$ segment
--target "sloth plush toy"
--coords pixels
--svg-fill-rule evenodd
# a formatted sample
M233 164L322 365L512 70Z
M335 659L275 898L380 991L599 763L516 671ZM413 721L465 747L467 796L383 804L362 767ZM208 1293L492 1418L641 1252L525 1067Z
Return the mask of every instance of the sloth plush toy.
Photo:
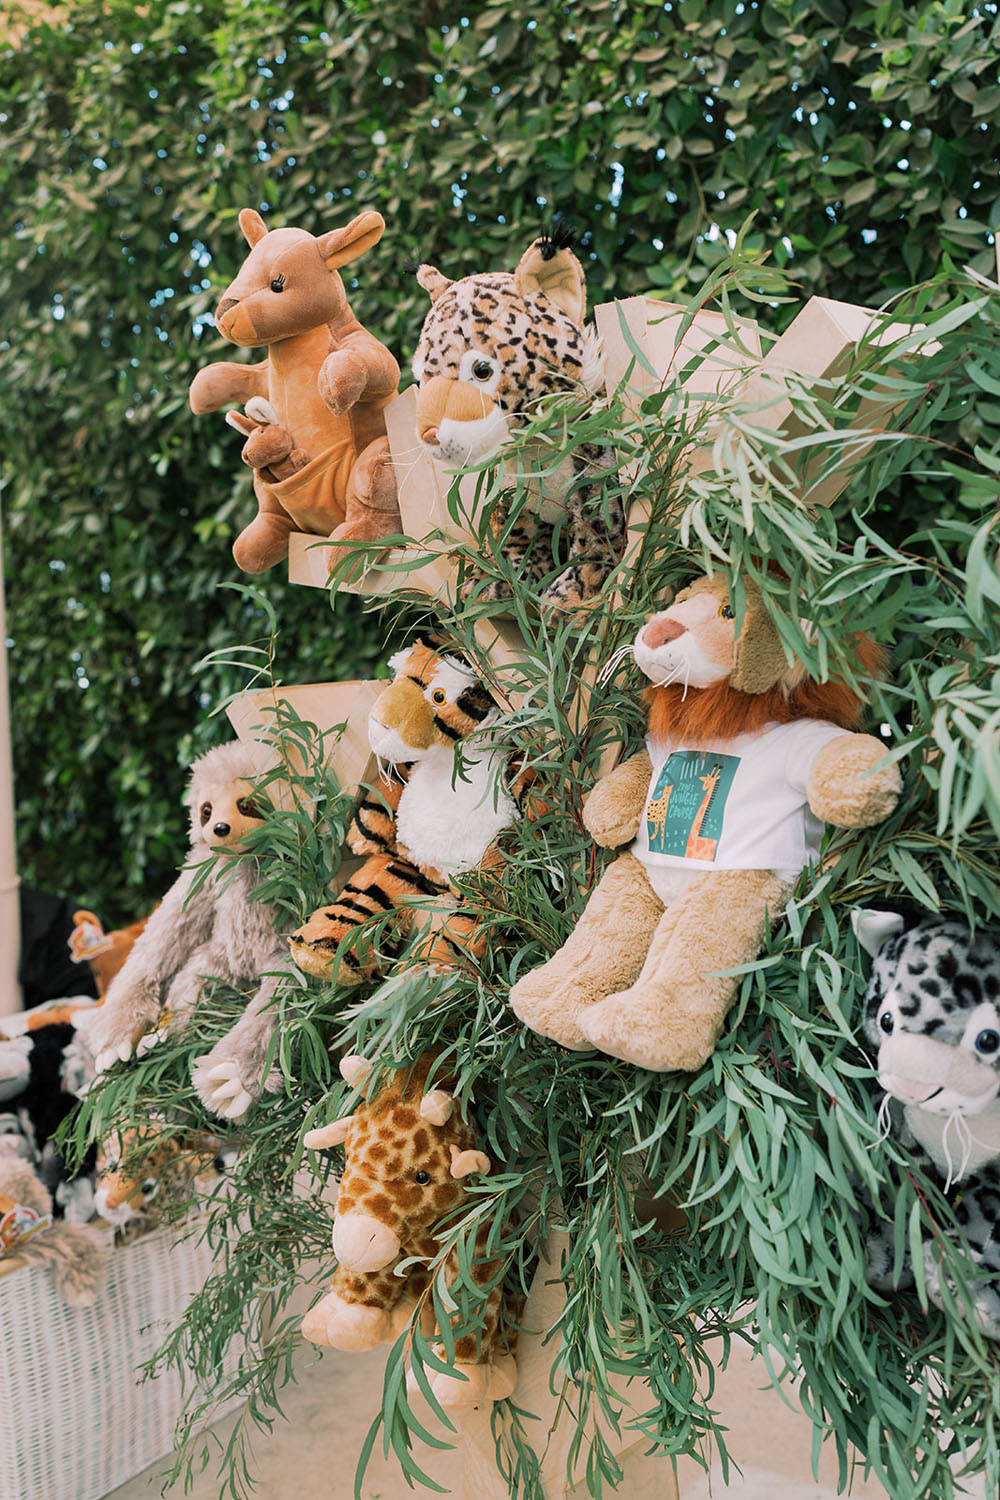
M745 581L746 606L739 634L725 577L701 577L644 625L633 646L636 661L650 681L648 746L598 783L585 804L584 823L599 845L625 851L609 866L568 941L545 965L521 978L510 992L513 1011L534 1030L570 1049L596 1049L655 1071L695 1070L709 1058L735 996L737 981L723 973L754 960L771 920L780 914L802 869L818 857L824 824L861 829L883 820L896 804L901 780L895 766L880 766L886 751L876 738L853 732L862 716L861 698L844 683L812 680L799 660L790 663L756 586ZM878 646L861 636L854 641L859 673L872 673L882 665Z
M284 953L275 933L275 909L255 897L261 871L256 858L229 859L241 851L245 838L262 821L252 801L252 764L242 746L235 742L212 749L193 763L188 794L191 844L187 863L142 932L120 972L115 976L100 1007L78 1015L75 1022L93 1054L99 1072L143 1049L168 1026L181 1024L199 1000L204 981L215 976L237 987L255 986L253 1005L267 1004L274 992ZM207 879L198 880L205 860L213 861Z

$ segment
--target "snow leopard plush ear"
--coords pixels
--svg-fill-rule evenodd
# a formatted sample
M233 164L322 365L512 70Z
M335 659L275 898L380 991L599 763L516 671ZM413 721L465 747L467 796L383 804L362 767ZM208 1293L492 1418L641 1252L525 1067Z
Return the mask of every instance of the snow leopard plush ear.
M851 925L859 944L871 957L875 957L886 942L903 930L908 925L902 913L866 908L855 908L851 914Z

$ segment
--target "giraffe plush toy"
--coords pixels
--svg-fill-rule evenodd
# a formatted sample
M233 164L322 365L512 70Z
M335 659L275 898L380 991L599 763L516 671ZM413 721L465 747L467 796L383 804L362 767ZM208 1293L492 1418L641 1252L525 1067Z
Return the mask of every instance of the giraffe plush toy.
M417 1312L433 1332L431 1285L435 1275L449 1288L458 1279L458 1259L454 1247L435 1272L430 1271L441 1250L440 1220L461 1204L468 1176L490 1172L490 1159L475 1146L475 1130L450 1092L440 1088L424 1091L435 1059L426 1054L411 1067L395 1071L371 1099L361 1103L355 1112L305 1135L305 1145L317 1149L343 1144L347 1160L339 1186L332 1243L339 1262L330 1291L305 1317L301 1331L313 1342L347 1351L363 1351L399 1337ZM455 1340L455 1362L450 1373L428 1373L436 1399L447 1408L469 1407L509 1397L515 1382L514 1358L499 1336L502 1269L484 1250L490 1226L484 1225L477 1237L472 1275L485 1300L476 1314L477 1333L460 1333ZM370 1066L360 1057L347 1057L339 1065L346 1081L363 1088ZM420 1259L400 1275L395 1267L414 1256ZM443 1346L434 1346L439 1357L444 1358Z
M899 796L898 768L882 765L886 748L874 737L853 732L863 717L862 698L844 682L814 680L800 661L789 660L757 588L745 580L746 605L739 634L725 577L701 577L644 625L630 651L650 682L648 746L598 783L585 804L584 823L599 845L627 849L608 867L569 940L545 965L521 978L511 991L511 1007L530 1028L570 1049L596 1049L655 1071L695 1070L709 1058L736 993L737 981L724 973L754 960L769 925L782 911L803 868L819 857L824 822L843 828L865 828L889 816ZM882 652L871 640L858 636L854 642L857 673L870 676L882 666Z
M246 415L230 411L226 420L247 438L242 456L253 471L259 514L237 539L232 552L239 567L259 574L287 557L289 534L295 529L340 541L375 541L401 529L383 412L398 387L399 368L391 352L363 327L350 310L339 269L368 251L381 239L385 222L377 212L361 213L345 227L316 235L291 227L268 230L259 214L248 208L239 213L239 225L251 250L235 279L225 290L215 312L216 327L226 341L243 348L267 348L267 358L258 364L218 362L198 372L188 395L194 413L213 411L231 403L243 403Z

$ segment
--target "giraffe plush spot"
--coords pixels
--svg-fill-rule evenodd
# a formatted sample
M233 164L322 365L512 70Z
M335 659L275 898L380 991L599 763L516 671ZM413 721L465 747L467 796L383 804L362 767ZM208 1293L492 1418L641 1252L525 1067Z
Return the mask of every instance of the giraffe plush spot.
M332 1242L339 1261L330 1292L306 1315L301 1332L314 1342L349 1350L363 1349L401 1334L413 1313L431 1305L429 1293L435 1279L445 1289L458 1277L458 1254L453 1246L441 1260L440 1221L445 1213L460 1207L466 1192L466 1177L491 1170L487 1156L475 1149L475 1126L453 1102L450 1109L441 1108L445 1093L439 1086L428 1095L426 1085L435 1064L428 1054L409 1068L400 1069L348 1118L309 1134L308 1145L345 1144L346 1160L338 1194ZM493 1393L493 1358L502 1362L495 1388L505 1396L512 1390L510 1344L499 1332L502 1267L487 1255L488 1223L475 1236L472 1276L483 1297L475 1316L475 1332L465 1333L458 1313L453 1321L457 1372L474 1369L474 1379L427 1372L441 1405L460 1406L501 1398ZM388 1140L400 1148L390 1154L373 1148ZM394 1274L399 1262L416 1258L403 1275Z

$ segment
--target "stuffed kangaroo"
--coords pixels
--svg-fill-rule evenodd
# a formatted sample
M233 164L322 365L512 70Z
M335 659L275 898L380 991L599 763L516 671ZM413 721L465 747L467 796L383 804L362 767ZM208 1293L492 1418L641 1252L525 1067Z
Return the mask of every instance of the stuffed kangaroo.
M226 419L248 438L241 457L253 470L259 514L237 539L232 554L246 573L264 572L287 556L289 533L296 529L340 541L374 541L400 530L395 481L385 433L384 408L397 391L399 368L393 356L351 313L339 269L376 245L386 227L379 213L365 211L344 227L316 236L297 228L268 229L258 213L244 208L238 220L251 251L216 308L215 323L222 337L241 348L267 347L267 359L257 364L219 362L202 369L189 388L191 410L199 414L236 402L245 404L246 415L230 411Z

